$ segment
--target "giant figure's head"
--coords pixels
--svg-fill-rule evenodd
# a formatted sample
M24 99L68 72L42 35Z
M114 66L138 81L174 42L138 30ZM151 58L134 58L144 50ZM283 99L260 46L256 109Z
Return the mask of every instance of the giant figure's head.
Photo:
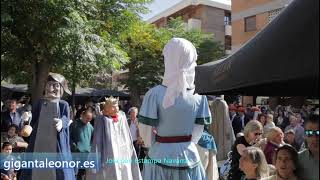
M194 92L195 66L196 68L197 53L196 49L193 44L189 41L185 39L181 38L172 38L165 46L163 50L164 61L165 65L165 71L162 84L167 87L166 93L164 97L163 103L163 107L166 108L171 107L169 106L174 105L176 96L177 97L181 95L179 94L186 95L188 88Z
M45 88L45 98L50 99L60 99L63 95L64 90L66 93L70 95L71 93L69 89L68 88L67 82L64 76L61 75L56 73L49 73L47 81Z
M119 98L115 98L111 96L111 97L105 99L105 102L102 104L104 104L103 109L103 115L108 116L116 116L119 111Z

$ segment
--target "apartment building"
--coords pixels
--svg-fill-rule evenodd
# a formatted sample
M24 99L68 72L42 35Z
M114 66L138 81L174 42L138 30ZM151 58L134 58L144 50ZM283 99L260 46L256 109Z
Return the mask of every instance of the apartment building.
M292 0L232 0L232 33L233 31L232 38L232 51L236 51L238 49L249 40L258 32L261 30L281 12L283 8L287 6Z
M221 42L224 46L227 54L231 53L231 38L232 34L231 21L231 0L182 0L182 1L160 13L154 16L147 20L147 22L154 24L158 27L162 27L166 26L168 21L172 18L182 17L182 18L185 23L186 28L190 29L193 28L197 28L204 32L210 33L214 34L216 40Z

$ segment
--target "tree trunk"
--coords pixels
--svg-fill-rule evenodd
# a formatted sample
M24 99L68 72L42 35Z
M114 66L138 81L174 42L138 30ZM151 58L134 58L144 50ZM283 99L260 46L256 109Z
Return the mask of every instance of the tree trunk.
M32 105L34 106L37 101L41 98L42 98L45 86L49 72L49 63L46 61L42 61L38 62L34 62L33 67L33 73L32 92Z
M136 107L140 107L142 102L141 103L140 97L140 93L137 87L133 88L131 88L130 91L131 97L130 101L131 105Z
M72 77L72 100L71 104L72 103L71 105L73 114L72 115L72 120L75 116L75 110L76 112L75 103L75 95L76 79L75 75L76 73L76 61L74 58L73 62L72 71L73 72Z
M76 108L75 107L75 85L76 84L72 83L72 104L71 105L72 109L72 113L73 113L71 118L74 119L75 115Z

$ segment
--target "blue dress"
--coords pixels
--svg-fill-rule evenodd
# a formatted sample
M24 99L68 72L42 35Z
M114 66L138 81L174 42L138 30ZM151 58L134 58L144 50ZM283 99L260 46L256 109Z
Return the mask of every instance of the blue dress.
M156 128L158 136L164 137L181 136L187 136L192 134L193 128L195 123L200 125L211 124L211 116L206 96L195 94L191 91L187 91L187 94L184 98L182 95L176 98L174 105L164 109L162 105L163 100L166 90L166 86L158 85L147 92L144 98L139 114L139 122ZM164 143L154 142L150 148L148 154L149 161L144 163L143 174L143 179L148 179L157 180L164 179L168 180L172 179L195 180L199 180L206 179L205 175L196 146L191 140L187 142L171 143Z

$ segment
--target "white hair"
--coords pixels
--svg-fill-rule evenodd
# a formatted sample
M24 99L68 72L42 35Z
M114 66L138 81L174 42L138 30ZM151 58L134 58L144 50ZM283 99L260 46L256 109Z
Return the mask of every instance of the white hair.
M128 111L129 115L131 112L132 111L138 112L138 108L136 107L131 107Z

